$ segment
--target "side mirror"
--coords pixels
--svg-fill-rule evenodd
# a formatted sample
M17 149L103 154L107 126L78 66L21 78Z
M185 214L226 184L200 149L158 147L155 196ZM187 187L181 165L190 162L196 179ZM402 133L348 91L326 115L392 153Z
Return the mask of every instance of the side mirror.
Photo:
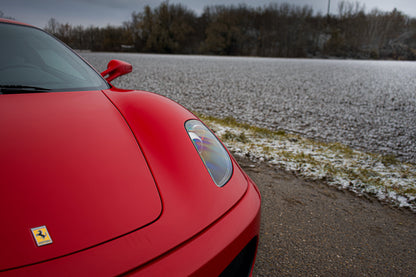
M109 82L110 82L116 78L123 75L130 73L132 70L132 65L126 62L118 60L112 60L108 63L107 68L108 69L104 71L100 74Z

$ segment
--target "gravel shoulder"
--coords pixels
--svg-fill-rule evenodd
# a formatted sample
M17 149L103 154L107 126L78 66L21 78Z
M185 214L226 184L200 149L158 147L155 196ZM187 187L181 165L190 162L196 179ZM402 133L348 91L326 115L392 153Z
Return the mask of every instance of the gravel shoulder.
M274 168L265 163L254 163L247 159L236 156L236 158L241 166L259 187L262 195L262 212L261 235L255 268L253 276L416 276L416 214L404 209L397 209L383 204L376 200L357 196L347 191L338 190L321 182L305 180L285 171Z

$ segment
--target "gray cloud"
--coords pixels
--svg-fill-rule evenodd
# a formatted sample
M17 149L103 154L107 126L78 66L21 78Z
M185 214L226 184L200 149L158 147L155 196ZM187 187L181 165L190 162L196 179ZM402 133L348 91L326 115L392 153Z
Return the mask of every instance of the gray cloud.
M130 20L133 11L142 11L144 6L148 5L152 7L158 6L163 0L74 0L70 1L62 0L2 0L0 10L7 16L13 17L20 21L35 25L43 28L52 16L62 23L69 23L73 25L86 25L105 26L109 24L119 26L122 22ZM309 5L317 12L326 13L328 0L243 0L239 1L231 0L170 0L170 3L180 3L199 14L202 13L204 7L208 5L229 5L243 3L255 7L267 5L272 2L277 3L287 2L296 5ZM395 8L413 17L416 17L416 6L413 0L359 0L359 2L365 5L368 12L376 7L384 11L390 11ZM337 4L342 0L331 0L331 13L337 13Z

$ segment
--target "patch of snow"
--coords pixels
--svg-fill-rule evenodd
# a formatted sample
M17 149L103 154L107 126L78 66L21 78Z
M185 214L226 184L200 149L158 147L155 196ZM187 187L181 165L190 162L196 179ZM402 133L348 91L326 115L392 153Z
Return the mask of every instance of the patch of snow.
M308 178L316 180L324 180L330 185L349 190L359 195L370 195L377 198L381 201L387 202L400 207L405 207L416 212L416 165L402 162L386 165L381 162L381 156L367 153L347 148L347 153L342 152L345 146L340 145L341 150L335 147L330 147L330 144L318 143L312 140L293 135L280 136L276 135L266 138L252 130L247 128L232 126L205 119L204 122L221 138L228 149L236 155L246 156L255 161L265 161L272 165ZM222 138L227 133L236 138L243 133L248 140L244 142L233 139Z

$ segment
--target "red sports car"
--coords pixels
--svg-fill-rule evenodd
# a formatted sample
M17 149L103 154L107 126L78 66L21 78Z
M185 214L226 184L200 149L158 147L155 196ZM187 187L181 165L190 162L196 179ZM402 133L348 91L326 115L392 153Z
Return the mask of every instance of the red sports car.
M156 94L143 91L117 89L108 82L131 71L131 65L117 60L110 61L108 69L100 75L72 50L40 29L10 20L0 20L0 224L0 276L110 276L119 275L150 276L251 276L258 241L260 214L260 195L256 186L242 170L217 138L197 117L175 102Z

